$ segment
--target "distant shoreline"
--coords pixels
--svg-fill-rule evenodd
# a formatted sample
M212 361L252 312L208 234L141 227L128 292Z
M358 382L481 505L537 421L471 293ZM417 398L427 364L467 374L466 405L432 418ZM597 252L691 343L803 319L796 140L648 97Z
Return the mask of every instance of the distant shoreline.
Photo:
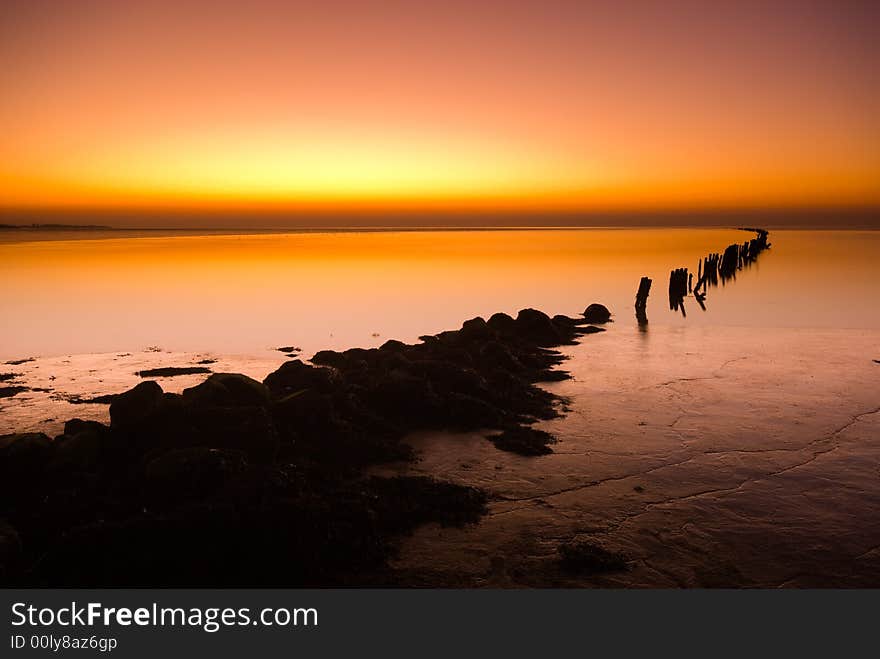
M66 230L115 230L114 227L103 225L84 225L70 224L50 223L48 224L0 224L0 230L18 230L31 231L35 230L39 231Z

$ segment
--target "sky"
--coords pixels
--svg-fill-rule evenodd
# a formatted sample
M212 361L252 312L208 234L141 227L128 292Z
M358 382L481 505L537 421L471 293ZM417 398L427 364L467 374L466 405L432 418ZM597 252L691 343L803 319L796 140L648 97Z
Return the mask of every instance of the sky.
M266 213L507 212L549 215L586 212L769 208L880 208L880 2L678 2L525 0L424 2L389 0L301 2L3 0L0 7L0 211L32 213L41 218L66 213Z

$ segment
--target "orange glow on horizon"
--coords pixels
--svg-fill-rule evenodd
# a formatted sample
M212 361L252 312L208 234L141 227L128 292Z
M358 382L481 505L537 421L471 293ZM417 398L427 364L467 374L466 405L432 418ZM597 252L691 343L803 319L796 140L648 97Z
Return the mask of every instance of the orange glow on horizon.
M709 13L690 6L651 4L634 13L563 2L553 9L524 0L478 7L453 2L439 6L337 2L323 8L265 1L248 9L238 3L87 3L88 10L54 2L10 3L0 16L0 57L9 64L1 73L0 209L250 209L377 210L386 209L557 211L723 207L880 206L880 92L870 81L876 47L859 28L861 18L829 5L830 16L731 7Z

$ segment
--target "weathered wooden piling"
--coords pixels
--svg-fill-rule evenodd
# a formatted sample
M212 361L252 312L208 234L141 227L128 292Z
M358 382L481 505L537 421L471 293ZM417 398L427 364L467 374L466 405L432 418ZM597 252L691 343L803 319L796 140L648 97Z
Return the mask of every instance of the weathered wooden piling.
M652 283L652 281L648 276L643 276L640 281L635 300L635 312L638 324L641 326L647 325L648 321L646 313L646 305Z

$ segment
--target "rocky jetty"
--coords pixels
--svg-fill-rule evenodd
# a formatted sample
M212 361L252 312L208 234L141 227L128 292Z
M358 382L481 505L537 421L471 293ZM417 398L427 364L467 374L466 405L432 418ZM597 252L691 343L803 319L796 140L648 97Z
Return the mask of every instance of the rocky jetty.
M55 439L36 433L0 436L0 579L12 586L339 586L387 583L386 562L401 535L426 522L460 525L477 521L485 509L484 491L418 477L369 478L368 465L412 457L404 437L414 430L439 429L482 431L500 449L536 456L550 451L553 437L529 424L559 415L559 399L535 384L569 377L556 368L564 358L553 349L598 329L581 320L525 309L514 318L505 314L465 321L461 329L424 337L416 346L390 340L379 348L318 352L309 363L289 360L261 383L241 374L216 373L180 394L167 393L152 380L112 397L110 425L73 419Z

